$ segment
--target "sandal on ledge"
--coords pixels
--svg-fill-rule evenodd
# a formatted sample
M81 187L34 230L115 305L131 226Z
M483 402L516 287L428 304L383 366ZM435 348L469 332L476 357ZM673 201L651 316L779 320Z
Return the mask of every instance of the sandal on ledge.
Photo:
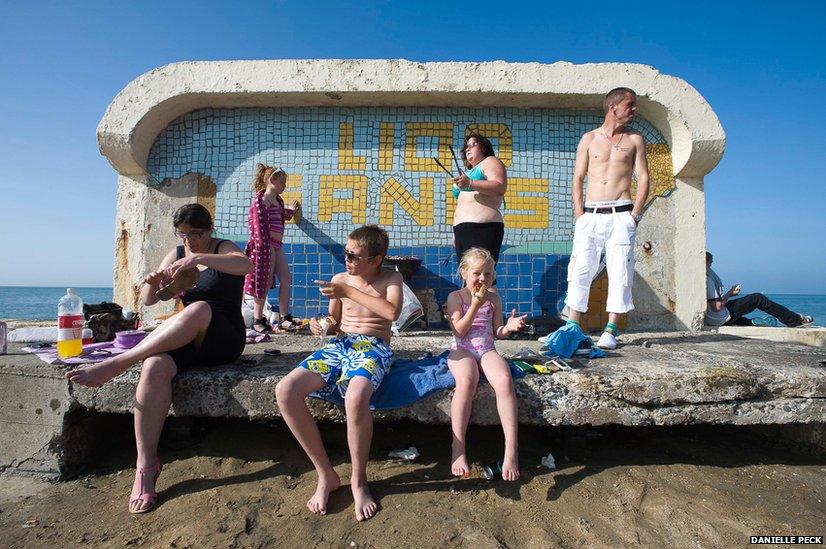
M286 331L291 331L295 329L297 325L292 314L285 314L282 318L279 324L279 329Z
M271 332L272 330L266 318L263 317L259 318L255 318L252 327L256 332L263 333Z
M152 467L142 468L137 468L136 475L136 479L139 479L138 486L134 487L129 499L128 510L131 514L140 514L148 512L155 508L158 497L156 490L150 491L145 491L145 478L148 476L154 476L154 480L153 484L156 483L162 468L161 462ZM149 505L144 508L133 508L134 502L141 502Z

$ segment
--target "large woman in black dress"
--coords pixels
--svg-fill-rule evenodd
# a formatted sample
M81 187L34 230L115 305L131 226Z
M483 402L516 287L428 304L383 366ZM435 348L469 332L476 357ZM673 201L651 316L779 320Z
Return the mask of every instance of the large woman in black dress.
M180 370L193 366L210 366L232 362L242 353L245 341L245 326L241 312L244 275L251 269L250 261L232 241L215 239L211 235L213 226L210 213L200 204L188 204L176 210L173 221L176 236L184 242L168 253L157 270L145 277L140 297L145 306L158 303L158 289L168 286L175 288L197 268L199 272L197 285L180 295L185 308L162 324L133 349L100 363L77 368L65 374L71 382L86 386L97 387L127 370L134 363L143 361L135 397L134 418L137 449L136 475L128 506L130 513L142 513L151 510L157 502L155 484L162 465L157 454L158 440L171 403L171 381Z

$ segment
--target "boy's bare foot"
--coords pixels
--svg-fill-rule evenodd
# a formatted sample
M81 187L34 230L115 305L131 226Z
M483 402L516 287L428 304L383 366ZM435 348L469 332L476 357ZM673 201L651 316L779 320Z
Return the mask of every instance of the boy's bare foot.
M65 377L73 383L90 387L99 387L125 370L117 359L109 359L96 364L83 366L72 370L66 373Z
M307 503L307 507L312 513L320 515L326 514L329 494L340 487L340 476L332 469L329 473L319 474L319 478L316 491Z
M351 488L354 499L355 516L358 521L363 521L372 518L376 513L378 508L377 504L370 493L366 484L362 486L351 485Z
M451 471L453 475L458 477L467 478L470 476L470 467L464 449L453 448L451 462Z
M503 480L510 481L516 481L520 476L518 461L518 457L516 453L507 452L503 460L502 475Z

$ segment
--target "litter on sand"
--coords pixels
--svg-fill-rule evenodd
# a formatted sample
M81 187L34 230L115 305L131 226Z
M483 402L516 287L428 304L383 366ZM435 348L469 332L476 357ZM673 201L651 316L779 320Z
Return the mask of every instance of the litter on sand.
M421 455L416 447L411 446L411 447L404 449L399 449L390 451L388 455L392 458L399 459L407 461L412 461L418 458Z

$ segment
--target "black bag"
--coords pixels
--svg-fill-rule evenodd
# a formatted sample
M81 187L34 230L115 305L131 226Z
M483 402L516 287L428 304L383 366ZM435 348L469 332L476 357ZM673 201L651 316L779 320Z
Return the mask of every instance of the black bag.
M120 317L122 317L122 307L116 303L106 302L102 302L98 304L83 304L83 312L85 320L90 320L91 316L104 313L111 313Z
M121 314L109 313L99 313L92 315L86 323L87 327L92 330L95 343L115 340L115 333L121 331L133 330L136 328L137 318L137 314L130 319L124 319Z

